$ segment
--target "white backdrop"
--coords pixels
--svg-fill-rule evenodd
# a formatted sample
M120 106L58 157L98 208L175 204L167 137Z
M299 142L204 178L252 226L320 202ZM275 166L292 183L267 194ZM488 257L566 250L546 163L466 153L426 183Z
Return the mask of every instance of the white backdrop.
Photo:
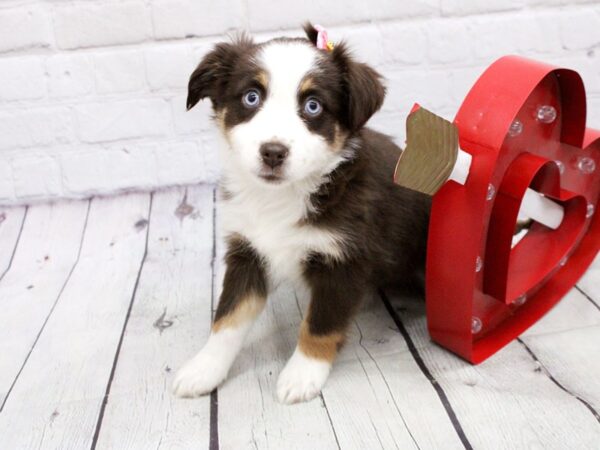
M216 181L219 169L214 134L210 123L207 103L186 114L185 101L187 78L203 54L231 29L249 29L259 41L278 34L301 35L300 23L308 19L327 27L333 40L347 39L354 48L357 56L375 66L387 79L389 94L382 110L369 124L403 141L405 115L415 101L451 119L476 77L499 56L510 53L521 54L580 71L588 88L589 124L600 128L600 1L575 0L330 0L326 1L242 0L45 0L0 0L0 204L22 203L62 197L79 197L178 184Z

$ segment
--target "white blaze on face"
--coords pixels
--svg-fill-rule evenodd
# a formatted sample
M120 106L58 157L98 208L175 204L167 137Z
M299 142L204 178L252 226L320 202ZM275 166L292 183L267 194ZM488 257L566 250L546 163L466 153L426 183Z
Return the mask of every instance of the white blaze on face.
M284 165L284 182L292 182L329 173L344 158L337 152L333 151L325 138L318 134L311 132L299 114L303 105L298 104L299 86L307 74L316 70L319 56L318 50L301 42L290 41L266 44L256 57L259 66L265 70L268 76L267 97L262 99L262 107L250 121L237 125L229 131L228 138L233 154L234 163L244 170L257 177L262 167L262 163L259 148L264 143L276 141L289 147L289 154Z

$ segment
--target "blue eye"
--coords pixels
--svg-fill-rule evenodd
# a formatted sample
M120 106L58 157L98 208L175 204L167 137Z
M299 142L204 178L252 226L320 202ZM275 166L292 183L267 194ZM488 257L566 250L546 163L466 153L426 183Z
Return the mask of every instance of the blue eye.
M249 108L255 108L260 104L260 100L261 100L259 91L255 89L249 89L243 96L242 101L244 105L245 106Z
M304 113L311 117L315 117L321 114L323 108L321 104L317 99L313 98L308 98L304 104Z

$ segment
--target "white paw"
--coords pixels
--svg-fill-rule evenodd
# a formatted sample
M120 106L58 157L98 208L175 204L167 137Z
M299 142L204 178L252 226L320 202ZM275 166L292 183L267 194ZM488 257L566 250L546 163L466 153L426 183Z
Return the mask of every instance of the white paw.
M183 367L178 370L173 383L173 393L177 396L183 398L190 398L197 397L208 394L224 381L227 375L230 364L223 358L205 351L202 351L186 363Z
M329 362L317 359L307 357L300 351L297 348L279 376L277 387L277 392L278 398L281 403L291 404L310 400L318 395L327 380L332 365Z

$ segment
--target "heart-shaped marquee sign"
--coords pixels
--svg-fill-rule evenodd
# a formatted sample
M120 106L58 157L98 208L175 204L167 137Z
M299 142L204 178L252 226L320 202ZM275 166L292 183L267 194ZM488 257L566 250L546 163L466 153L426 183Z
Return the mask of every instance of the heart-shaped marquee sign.
M600 132L585 128L586 107L584 86L580 77L575 71L557 68L519 57L509 56L500 59L490 66L471 89L455 118L453 129L458 131L458 140L463 158L467 156L469 166L462 180L435 183L429 235L426 274L426 298L428 329L433 340L471 362L478 364L506 345L539 319L571 289L595 257L600 247L600 214L596 214L600 193ZM448 164L414 163L419 145L433 147L453 142L452 130L439 126L435 132L432 120L423 114L407 120L408 147L401 158L396 173L396 181L409 187L414 179L415 167L427 167L447 179L452 168ZM519 211L532 196L560 210L560 218L555 227L534 222L525 236L514 246L513 237ZM445 158L454 165L457 154Z

